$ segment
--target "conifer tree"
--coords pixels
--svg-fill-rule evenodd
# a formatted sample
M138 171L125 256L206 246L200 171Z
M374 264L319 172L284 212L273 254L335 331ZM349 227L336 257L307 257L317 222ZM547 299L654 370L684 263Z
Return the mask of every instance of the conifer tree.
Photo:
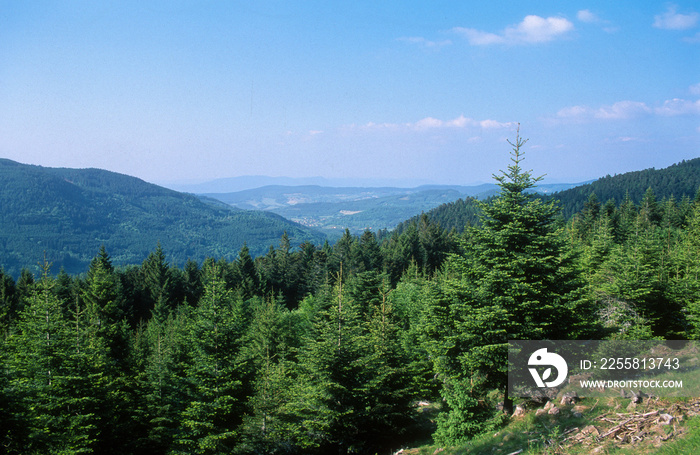
M14 323L17 317L18 311L18 302L17 293L14 280L0 267L0 340L5 340L9 335L10 328Z
M94 327L95 335L100 337L105 344L106 353L112 360L114 369L118 364L121 369L126 368L129 346L128 326L119 282L112 266L111 260L103 245L97 256L92 260L81 296L85 304L86 317L88 318L90 325Z
M238 285L241 295L244 299L248 299L257 293L259 289L259 280L256 269L247 244L244 244L239 253L237 263L237 267L239 275L239 281Z
M177 437L176 444L177 450L186 453L211 454L231 452L235 446L238 438L237 429L242 417L242 403L240 373L236 360L239 353L243 326L241 303L234 300L233 292L227 288L219 267L215 266L205 270L204 283L204 294L198 306L194 311L188 331L187 347L190 359L184 370L189 382L189 388L186 407L182 412L180 433Z
M91 338L89 326L78 317L72 325L65 317L62 309L64 305L53 292L55 281L49 274L49 265L46 261L43 266L43 276L33 289L19 318L17 333L8 340L9 351L8 366L11 372L10 386L18 396L21 418L25 425L25 440L17 441L18 453L76 453L94 451L99 447L101 426L104 381L100 370L104 364L104 348L97 339Z
M284 407L290 396L289 391L293 385L291 373L293 367L288 357L289 353L283 326L284 315L290 313L271 298L254 298L252 302L252 320L247 328L240 356L241 362L245 363L250 371L251 381L251 395L247 403L246 412L241 429L243 442L239 449L244 449L249 453L284 453L291 445L286 425Z
M341 453L349 450L355 440L357 422L354 417L355 406L359 404L355 395L361 376L360 351L359 341L362 336L360 317L353 302L349 300L345 292L341 268L334 288L323 296L322 310L318 313L314 322L315 327L299 357L299 363L302 370L293 392L294 396L287 408L290 418L294 422L292 438L303 452L328 453L332 450Z
M415 398L409 376L408 358L401 346L398 327L387 295L389 290L379 281L360 278L372 272L363 272L348 281L361 279L353 285L354 289L339 276L334 287L322 297L322 310L317 313L311 335L299 356L299 379L293 391L294 395L287 406L288 419L292 422L293 441L305 453L373 453L391 448L392 443L399 445L403 435L401 429L408 427L413 414L412 403Z
M164 453L171 449L180 424L181 415L187 403L186 399L185 368L189 360L187 354L186 335L188 320L188 315L184 308L179 312L169 315L165 321L160 322L152 318L148 323L142 322L135 334L133 343L135 380L137 386L135 392L137 405L134 414L138 427L133 437L135 450L139 453Z
M688 323L685 328L685 333L689 339L700 340L700 207L700 203L695 202L693 210L688 222L688 228L683 234L673 258L673 271L670 282L670 292L676 302L680 302L688 319Z
M149 305L152 312L152 316L162 323L166 320L172 309L172 303L170 297L170 288L171 284L170 269L169 265L166 260L164 252L159 242L156 250L149 254L142 266L143 281L149 300Z
M438 434L440 441L456 442L484 430L484 410L478 403L489 389L505 390L507 371L507 340L545 339L564 339L582 335L591 318L582 298L582 284L574 263L563 243L555 222L557 208L554 202L545 203L528 192L542 177L533 178L530 172L522 170L523 153L521 149L526 142L517 134L515 142L509 142L513 148L509 171L494 176L502 191L491 203L482 203L481 226L468 231L464 246L465 254L452 256L447 265L441 288L437 289L426 334L432 340L431 349L435 367L443 382L442 395L448 405L447 414L439 421ZM506 410L510 403L506 395Z
M196 305L199 301L203 292L201 278L201 273L198 263L192 260L188 260L185 265L184 272L184 299L188 304L192 306Z

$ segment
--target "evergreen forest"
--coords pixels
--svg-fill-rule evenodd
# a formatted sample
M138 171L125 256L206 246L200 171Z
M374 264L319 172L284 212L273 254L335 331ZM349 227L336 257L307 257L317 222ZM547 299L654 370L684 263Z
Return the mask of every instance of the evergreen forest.
M158 243L140 265L115 266L106 247L99 248L84 274L70 275L45 260L37 277L25 268L17 278L0 272L0 445L7 454L99 453L104 454L385 454L424 440L451 446L503 426L513 405L506 393L508 339L700 339L700 197L657 196L651 188L640 196L601 200L592 192L580 211L565 218L556 199L538 197L530 191L542 179L523 167L523 141L518 135L512 145L510 166L495 177L501 193L486 201L469 200L468 213L453 210L462 229L449 228L425 214L394 231L353 235L348 230L335 244L293 243L287 233L266 253L254 257L245 244L236 258L213 258L181 265L169 264L163 247ZM434 424L425 421L417 409L419 401L440 404Z

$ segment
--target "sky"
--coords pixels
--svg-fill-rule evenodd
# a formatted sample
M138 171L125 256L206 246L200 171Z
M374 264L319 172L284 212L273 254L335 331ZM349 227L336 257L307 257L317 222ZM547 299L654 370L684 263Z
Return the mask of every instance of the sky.
M0 158L51 167L100 168L131 175L156 183L195 182L245 175L412 180L423 183L466 184L489 182L510 164L510 145L519 130L526 142L523 167L545 177L544 183L578 182L635 170L666 167L682 160L700 157L700 4L690 0L671 2L641 0L491 2L481 1L234 1L44 1L0 0Z

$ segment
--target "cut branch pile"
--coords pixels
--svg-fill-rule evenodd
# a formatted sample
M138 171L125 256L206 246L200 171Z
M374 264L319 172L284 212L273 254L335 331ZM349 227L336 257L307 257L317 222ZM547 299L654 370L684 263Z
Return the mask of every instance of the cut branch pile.
M678 436L683 432L683 428L676 425L686 417L700 415L700 400L694 402L670 405L667 410L661 409L643 413L621 413L613 412L604 414L596 418L600 425L589 425L580 430L577 428L567 431L568 437L564 438L560 443L579 444L589 446L604 443L608 441L618 444L635 444L643 441L647 441L655 445L659 445L663 442Z

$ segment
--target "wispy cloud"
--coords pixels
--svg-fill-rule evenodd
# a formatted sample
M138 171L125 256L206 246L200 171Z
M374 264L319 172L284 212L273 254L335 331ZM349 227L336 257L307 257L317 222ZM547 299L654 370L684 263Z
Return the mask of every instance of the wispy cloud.
M581 10L577 12L577 19L582 22L589 23L597 23L601 21L601 20L597 15L593 13L589 10Z
M642 116L651 112L651 109L645 103L625 100L623 101L617 102L609 106L603 106L595 112L595 117L602 119L625 119Z
M674 99L665 101L663 105L655 109L655 113L666 116L691 115L700 115L700 100L692 101L675 98Z
M652 109L648 107L645 103L625 100L609 105L605 105L598 108L591 108L587 106L574 106L561 109L557 114L557 118L582 121L596 119L606 119L610 120L619 119L626 119L642 115L651 113Z
M429 40L423 37L402 37L397 40L404 42L417 45L421 47L428 48L439 48L445 46L451 45L452 41L448 39L444 40L437 41Z
M474 128L490 130L515 127L516 122L501 122L493 119L477 120L460 115L460 116L450 120L443 120L432 117L426 117L415 122L401 123L379 123L369 122L359 127L363 129L380 130L407 130L421 132L439 129L457 129Z
M615 32L619 29L616 27L611 25L610 21L603 19L598 15L586 9L587 10L579 10L577 13L577 20L584 23L589 24L597 25L602 27L605 32L611 33Z
M675 98L665 101L661 106L649 107L646 103L626 100L609 105L604 105L597 108L593 108L586 106L573 106L564 108L557 112L556 119L560 121L586 122L596 120L622 120L642 117L651 115L668 116L695 115L700 115L700 100L695 101Z
M486 32L471 28L456 27L452 29L455 33L460 34L468 40L469 44L477 46L482 45L500 44L507 42L504 36Z
M676 30L686 30L695 27L700 19L700 13L694 12L686 14L677 13L677 5L669 5L667 11L654 17L653 27L661 29Z
M473 28L457 27L453 28L452 31L466 38L469 44L477 46L497 44L530 44L548 42L564 36L574 29L574 24L567 19L562 17L549 17L545 18L535 15L527 15L520 23L507 27L500 33L494 33L478 30Z
M683 38L683 41L692 44L699 44L700 42L700 32L699 32L694 35L695 36L687 37Z
M689 87L689 90L691 94L698 95L700 96L700 82Z

